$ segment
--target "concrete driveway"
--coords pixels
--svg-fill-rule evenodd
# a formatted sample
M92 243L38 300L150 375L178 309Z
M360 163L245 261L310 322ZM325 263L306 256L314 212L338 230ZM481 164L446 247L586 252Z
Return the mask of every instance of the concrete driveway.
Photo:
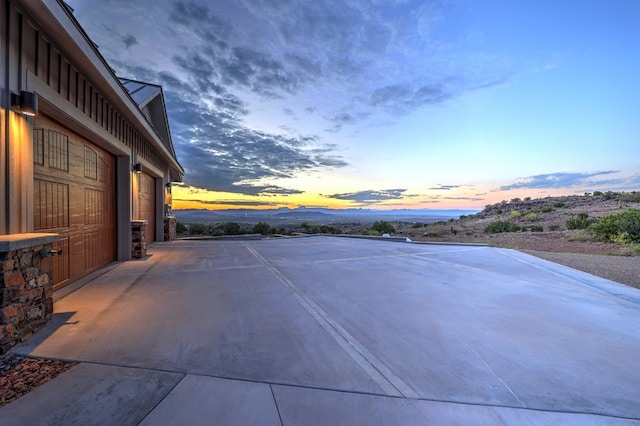
M80 361L79 365L0 410L1 424L272 424L276 425L431 424L640 424L640 291L514 251L487 247L427 245L326 237L253 241L177 241L152 245L148 259L121 264L56 303L53 322L13 352L26 355Z

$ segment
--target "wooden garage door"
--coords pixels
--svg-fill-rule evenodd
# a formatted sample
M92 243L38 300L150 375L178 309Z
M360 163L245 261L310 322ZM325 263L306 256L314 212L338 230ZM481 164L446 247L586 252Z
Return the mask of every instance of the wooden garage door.
M113 156L96 146L47 119L40 117L36 120L34 132L34 227L37 232L51 232L60 234L60 241L54 248L62 250L62 254L53 257L53 280L54 290L58 289L114 260L116 239L115 222L115 169Z
M155 205L156 200L155 193L155 179L151 176L143 172L139 176L140 180L139 197L140 215L139 219L145 220L149 221L146 228L146 241L150 242L155 240L155 226L156 222Z

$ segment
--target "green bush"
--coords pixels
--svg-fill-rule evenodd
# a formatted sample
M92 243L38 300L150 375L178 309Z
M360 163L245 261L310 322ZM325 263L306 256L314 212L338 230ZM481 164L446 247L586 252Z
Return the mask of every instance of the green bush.
M602 218L592 225L592 229L599 239L604 241L622 243L627 244L640 242L640 210L636 209L628 209L628 210L607 216Z
M636 192L631 192L629 193L624 193L620 196L619 201L621 202L625 202L640 203L640 193Z
M520 217L521 215L521 214L518 210L514 210L510 212L510 216L512 219L516 219Z
M253 233L258 234L258 233L266 236L269 235L273 234L277 231L276 230L266 223L262 222L257 223L253 228Z
M372 230L380 233L381 234L390 234L395 232L395 230L391 223L384 221L376 221L372 226Z
M587 229L590 225L594 223L594 220L589 218L589 215L586 213L579 213L578 215L572 218L568 219L565 223L566 227L570 230Z
M535 221L539 219L539 218L538 214L531 212L533 213L528 213L524 216L524 220L527 221Z
M541 213L548 213L553 211L553 208L552 208L548 206L544 206L546 207L542 207L540 210Z
M186 225L180 222L177 222L176 225L176 233L179 234L184 234L188 232L188 229Z
M533 225L530 227L530 231L533 232L543 232L544 230L542 226L540 225Z
M228 222L223 224L222 224L221 228L224 235L238 235L242 234L242 231L239 224L234 222Z
M315 234L323 233L326 234L341 234L342 232L341 230L332 226L322 225L314 225L304 221L301 225L303 229L304 229L306 233Z
M512 222L504 221L495 221L486 226L484 233L496 233L513 232L517 232L521 230L521 227L516 224Z
M561 208L565 206L565 204L566 203L562 202L559 201L554 203L554 207L559 208Z
M190 224L188 228L191 235L203 235L208 233L209 228L207 225L200 223L192 223L194 224Z

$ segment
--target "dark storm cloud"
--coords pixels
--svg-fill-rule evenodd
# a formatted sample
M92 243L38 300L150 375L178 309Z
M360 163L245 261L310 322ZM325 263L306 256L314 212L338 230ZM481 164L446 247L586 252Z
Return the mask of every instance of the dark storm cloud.
M351 201L359 203L368 204L377 203L388 200L401 199L406 191L406 189L388 189L384 190L368 190L350 193L335 194L329 195L325 195L325 197L341 200Z
M599 183L593 180L594 177L608 175L618 173L617 171L600 171L598 172L574 173L561 172L549 174L542 174L528 177L521 181L500 187L500 190L527 189L568 188L583 185L591 185Z

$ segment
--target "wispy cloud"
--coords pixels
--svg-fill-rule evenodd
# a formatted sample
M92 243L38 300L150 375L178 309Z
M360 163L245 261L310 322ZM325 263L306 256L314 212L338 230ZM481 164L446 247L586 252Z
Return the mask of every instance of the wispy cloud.
M439 186L428 188L431 190L450 190L460 188L460 185L437 185Z
M348 193L325 195L325 197L330 198L355 202L357 203L368 204L378 203L389 200L393 200L402 198L407 189L387 189L385 190L370 190Z
M599 171L597 172L570 173L562 172L536 175L525 178L518 182L500 187L500 190L525 189L544 189L553 188L555 189L570 188L578 186L591 185L597 182L592 178L599 176L603 176L618 173L618 171Z
M279 203L266 201L253 201L235 200L231 199L227 200L212 200L190 199L186 199L176 198L175 200L179 201L188 202L193 202L208 205L228 205L248 207L274 207L279 205Z

